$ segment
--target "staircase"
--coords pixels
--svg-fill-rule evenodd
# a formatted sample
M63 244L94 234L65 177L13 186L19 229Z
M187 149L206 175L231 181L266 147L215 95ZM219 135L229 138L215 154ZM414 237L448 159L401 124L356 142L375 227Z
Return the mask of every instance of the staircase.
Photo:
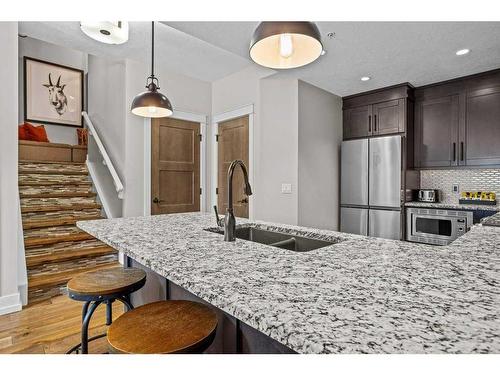
M85 163L34 161L19 161L19 186L28 278L28 300L30 304L64 293L67 281L79 273L94 270L119 266L116 251L75 226L76 221L101 219L101 205L96 201L96 195L92 190Z

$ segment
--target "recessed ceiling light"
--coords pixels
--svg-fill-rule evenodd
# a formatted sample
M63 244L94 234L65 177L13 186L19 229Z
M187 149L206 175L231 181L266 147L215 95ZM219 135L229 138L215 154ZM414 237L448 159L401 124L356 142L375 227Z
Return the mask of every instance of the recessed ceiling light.
M461 49L457 51L456 50L456 55L459 56L468 54L471 51L468 49Z
M362 78L361 76L361 81L369 81L371 78L372 77L364 76Z

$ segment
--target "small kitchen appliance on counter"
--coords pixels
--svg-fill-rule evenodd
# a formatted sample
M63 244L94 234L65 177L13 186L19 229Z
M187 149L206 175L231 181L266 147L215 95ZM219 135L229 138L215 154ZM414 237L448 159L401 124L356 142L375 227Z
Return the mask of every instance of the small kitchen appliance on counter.
M462 204L487 205L497 205L496 198L496 193L492 192L470 191L461 192L461 194L459 199L459 203Z
M424 202L433 203L439 202L439 191L434 189L418 189L417 192L416 196L418 201L420 202Z

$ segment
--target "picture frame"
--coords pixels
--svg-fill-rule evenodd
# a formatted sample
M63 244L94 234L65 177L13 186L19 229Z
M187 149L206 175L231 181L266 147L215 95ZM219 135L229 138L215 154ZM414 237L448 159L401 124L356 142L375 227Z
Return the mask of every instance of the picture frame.
M82 115L84 99L84 71L79 69L25 56L23 60L24 72L24 121L29 122L76 127L83 127Z

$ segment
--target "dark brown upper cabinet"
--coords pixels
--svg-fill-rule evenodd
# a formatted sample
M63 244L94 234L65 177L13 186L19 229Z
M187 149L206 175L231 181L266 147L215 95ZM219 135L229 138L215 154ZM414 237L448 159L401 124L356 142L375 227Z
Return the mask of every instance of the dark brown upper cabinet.
M413 115L409 110L413 104L413 87L408 84L402 84L387 88L350 96L343 98L343 136L344 140L358 138L403 133L407 132L409 122L411 122Z
M415 89L415 167L420 168L474 166L500 166L500 70L497 70Z
M418 156L415 161L415 167L449 167L454 165L458 165L457 151L459 116L459 95L451 95L449 96L437 97L429 99L416 100L415 107L415 151Z
M498 86L476 90L472 90L467 93L466 108L466 126L465 139L460 142L460 156L461 160L465 160L465 164L470 166L479 165L500 165L500 81Z
M371 132L371 106L362 106L346 109L343 112L343 130L344 138L356 138L367 137Z

